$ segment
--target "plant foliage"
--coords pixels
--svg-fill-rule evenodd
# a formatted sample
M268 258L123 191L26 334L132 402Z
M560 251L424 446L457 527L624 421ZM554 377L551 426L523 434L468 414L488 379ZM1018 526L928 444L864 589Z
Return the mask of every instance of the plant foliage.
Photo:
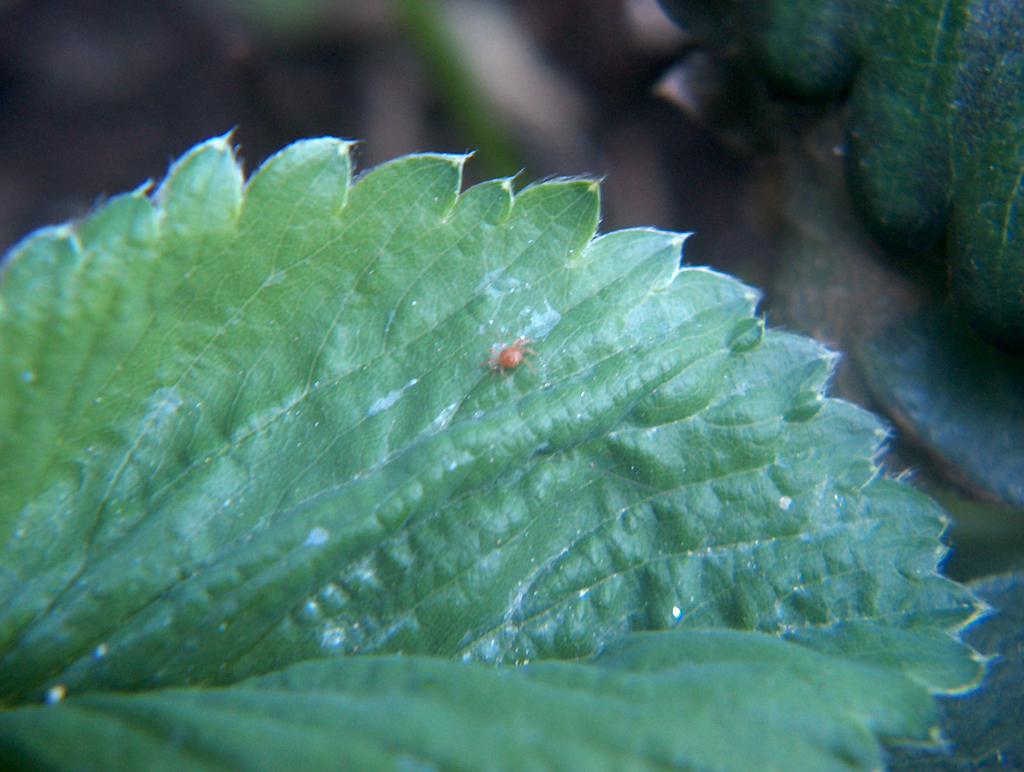
M810 340L763 328L754 291L712 270L678 267L684 236L643 228L596 236L599 186L591 180L554 180L515 192L507 178L460 190L463 156L427 154L403 157L352 179L348 144L331 138L299 142L271 158L245 183L226 137L190 150L153 194L144 188L111 200L82 222L33 233L8 255L0 289L0 616L0 759L63 768L289 768L332 763L355 769L689 767L748 769L762 757L779 769L874 769L882 762L879 740L928 740L936 719L931 693L968 689L981 674L974 652L953 637L980 608L969 590L937 574L945 516L928 498L881 476L873 461L885 429L865 411L822 395L832 356ZM494 348L521 337L533 340L530 363L498 376L482 364Z

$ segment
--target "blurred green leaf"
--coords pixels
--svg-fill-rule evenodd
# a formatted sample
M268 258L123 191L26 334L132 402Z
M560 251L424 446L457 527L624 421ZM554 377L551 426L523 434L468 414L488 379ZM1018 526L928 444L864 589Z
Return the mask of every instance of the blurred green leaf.
M758 633L684 631L628 636L593 665L548 662L510 669L458 664L427 657L358 657L299 665L224 689L175 689L139 695L93 694L70 699L57 706L20 708L0 715L0 759L10 764L39 764L53 770L167 768L182 770L403 769L692 769L874 770L882 767L882 753L875 736L926 738L934 703L926 689L891 670L818 654Z
M860 345L854 353L878 402L898 423L905 433L925 447L940 464L960 470L965 483L983 495L1019 507L1024 506L1024 380L1024 364L983 344L948 303L940 308L928 308L912 319L888 326Z
M848 176L855 199L874 235L895 255L906 258L913 272L949 285L963 311L982 334L1013 355L1024 353L1024 219L1019 214L1024 191L1020 185L1024 146L1019 139L1024 128L1024 54L1019 43L1024 7L1020 3L983 0L921 0L911 3L840 0L660 0L675 18L721 48L742 49L752 71L768 77L777 90L799 99L848 100L848 130L845 144ZM932 265L939 256L948 263L948 270Z
M892 755L891 768L898 771L975 772L1024 768L1024 576L1019 571L989 578L972 584L979 597L994 607L992 613L965 632L965 637L978 651L991 658L988 676L981 688L966 695L940 698L939 705L942 732L949 744L945 753L938 755L912 747L900 748Z

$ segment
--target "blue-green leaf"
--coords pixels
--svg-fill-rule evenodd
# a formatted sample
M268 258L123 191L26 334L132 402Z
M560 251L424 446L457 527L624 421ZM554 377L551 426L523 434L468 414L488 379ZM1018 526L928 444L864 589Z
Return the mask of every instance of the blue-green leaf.
M24 768L122 770L169 768L180 770L239 770L342 769L351 770L518 769L607 770L715 769L720 770L791 769L805 772L880 769L884 760L878 737L926 740L935 709L929 691L908 677L885 668L816 653L759 633L681 631L628 636L594 664L547 662L519 668L490 668L425 657L360 657L305 663L224 689L174 689L138 695L89 694L49 707L26 707L0 714L0 761Z
M7 257L0 294L0 695L9 705L70 697L50 713L26 706L0 714L10 754L60 766L47 749L54 732L105 768L153 753L154 764L186 761L159 738L202 736L188 763L247 767L258 736L276 765L307 739L317 753L343 754L348 767L493 766L519 741L472 714L476 705L509 699L544 727L554 708L531 705L542 693L579 702L585 737L574 735L572 712L537 741L537 760L580 751L581 768L682 759L747 768L755 748L768 742L797 769L828 768L840 757L872 769L879 737L928 739L932 692L968 688L981 672L970 650L951 637L978 612L969 590L937 574L945 516L928 498L881 476L873 461L886 432L874 416L823 394L833 355L808 339L770 330L754 315L758 294L735 280L703 268L679 268L683 235L642 228L596 236L599 188L593 180L554 180L515 192L507 179L459 190L463 157L426 154L401 158L352 179L347 144L332 138L299 142L270 159L247 183L222 137L200 145L180 160L154 196L142 189L112 200L81 223L32 234ZM618 646L626 633L670 630L641 649L674 653L680 688L713 696L711 713L648 676L607 674L608 663L534 666L538 660L579 660ZM806 724L832 697L806 702L810 682L794 679L793 658L892 682L888 696L850 691L851 707ZM324 737L386 709L401 713L392 731L411 738L400 752L378 738L349 732L335 744ZM377 674L363 693L332 685L330 698L277 693L296 672L321 680L361 678L362 667ZM676 736L683 724L703 721L748 738L735 754L706 732ZM446 695L436 717L408 685L436 677ZM678 718L649 730L654 756L629 739L631 728L678 710ZM303 719L326 699L350 705L314 731ZM492 732L497 749L466 756L459 743L476 731ZM525 671L462 667L449 660L532 665ZM205 688L129 697L113 693L188 685ZM501 348L515 345L525 358L490 367ZM804 699L792 726L771 717ZM781 671L757 664L764 651L779 653ZM718 646L740 658L720 673ZM607 703L605 690L629 695L625 706ZM298 711L278 727L265 712ZM364 653L404 655L359 662Z

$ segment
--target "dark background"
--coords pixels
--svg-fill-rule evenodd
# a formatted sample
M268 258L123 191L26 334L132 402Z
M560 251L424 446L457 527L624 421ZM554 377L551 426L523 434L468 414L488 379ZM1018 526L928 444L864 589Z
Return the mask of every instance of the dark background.
M362 140L356 159L363 169L411 151L474 151L488 140L472 125L479 117L495 128L513 157L505 161L484 149L467 166L467 183L521 170L517 185L552 176L587 174L603 177L603 230L639 225L697 232L686 246L686 260L757 278L748 268L771 239L750 174L752 161L725 149L651 89L669 65L692 47L689 41L662 15L655 0L475 0L451 1L328 0L0 0L0 253L34 228L81 216L100 199L163 177L168 163L199 141L230 131L249 172L268 155L299 138L326 135ZM478 96L466 109L458 82L439 66L424 16L450 44L446 53L462 62Z

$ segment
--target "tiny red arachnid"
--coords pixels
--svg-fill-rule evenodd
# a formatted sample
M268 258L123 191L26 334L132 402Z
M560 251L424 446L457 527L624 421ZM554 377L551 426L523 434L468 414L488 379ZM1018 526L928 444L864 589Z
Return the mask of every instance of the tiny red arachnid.
M534 369L525 354L537 355L535 351L529 348L525 348L526 344L533 343L535 339L518 338L511 344L506 347L499 337L500 350L496 352L492 350L490 355L480 366L488 366L492 374L498 370L504 378L507 369L512 369L524 362L534 374Z

